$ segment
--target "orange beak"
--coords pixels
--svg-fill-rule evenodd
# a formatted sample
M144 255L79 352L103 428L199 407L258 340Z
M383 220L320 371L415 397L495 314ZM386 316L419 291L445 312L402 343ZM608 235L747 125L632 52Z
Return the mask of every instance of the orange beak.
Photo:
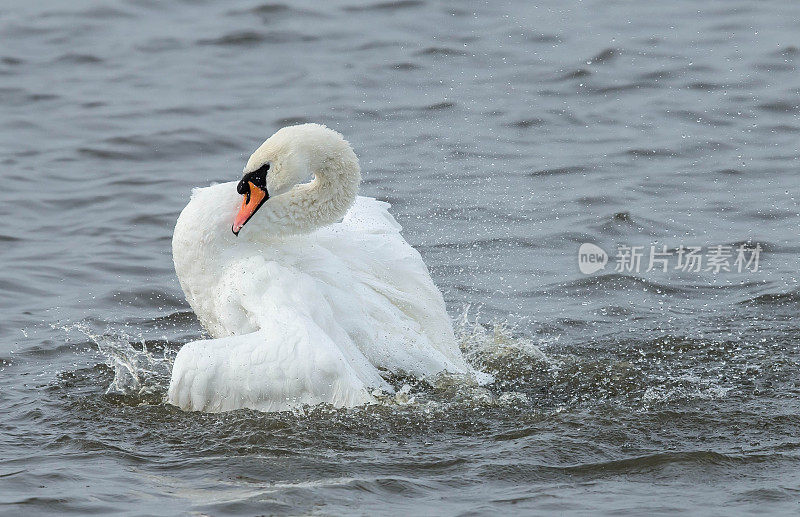
M242 228L256 212L269 197L268 192L258 187L251 182L248 182L249 190L245 193L242 205L234 220L232 227L233 234L237 235Z

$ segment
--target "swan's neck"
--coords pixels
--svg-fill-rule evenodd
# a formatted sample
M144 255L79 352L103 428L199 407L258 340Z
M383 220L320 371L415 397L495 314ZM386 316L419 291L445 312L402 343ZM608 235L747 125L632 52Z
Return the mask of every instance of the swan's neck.
M337 222L343 217L352 205L356 198L360 181L360 170L357 159L351 150L350 155L337 159L328 159L319 167L313 171L314 179L308 183L297 185L287 192L269 199L259 212L263 212L263 219L254 222L260 226L259 230L269 235L286 235L312 232L318 228Z

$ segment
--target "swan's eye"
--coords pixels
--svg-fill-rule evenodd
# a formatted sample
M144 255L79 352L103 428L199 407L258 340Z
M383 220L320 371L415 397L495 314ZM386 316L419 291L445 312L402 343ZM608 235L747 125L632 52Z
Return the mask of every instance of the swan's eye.
M270 169L271 163L267 162L258 169L251 173L250 181L251 181L257 186L262 188L266 188L266 178L267 174Z
M266 179L268 171L270 170L271 165L268 161L258 169L245 175L239 183L237 187L237 192L242 195L249 193L249 182L266 191Z

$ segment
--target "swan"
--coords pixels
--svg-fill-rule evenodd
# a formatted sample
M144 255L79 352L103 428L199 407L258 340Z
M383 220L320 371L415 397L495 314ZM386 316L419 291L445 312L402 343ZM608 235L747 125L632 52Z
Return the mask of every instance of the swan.
M266 411L284 411L304 405L325 403L342 408L373 402L373 390L393 391L383 376L393 373L432 379L444 372L462 374L484 383L488 376L470 367L459 350L442 295L433 282L419 253L401 237L401 227L388 212L390 204L357 194L361 176L359 162L351 146L339 133L320 124L309 123L281 128L256 149L247 162L241 180L194 189L175 226L172 245L175 270L187 300L211 338L184 344L174 360L166 401L187 411L220 412L244 408Z

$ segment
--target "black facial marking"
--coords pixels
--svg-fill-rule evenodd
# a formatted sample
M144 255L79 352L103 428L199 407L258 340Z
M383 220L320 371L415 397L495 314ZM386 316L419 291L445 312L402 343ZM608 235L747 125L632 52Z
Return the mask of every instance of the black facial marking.
M246 174L242 179L237 186L237 192L241 195L248 194L250 189L249 184L251 182L256 186L267 192L266 180L267 174L270 168L270 164L268 161L258 169Z

